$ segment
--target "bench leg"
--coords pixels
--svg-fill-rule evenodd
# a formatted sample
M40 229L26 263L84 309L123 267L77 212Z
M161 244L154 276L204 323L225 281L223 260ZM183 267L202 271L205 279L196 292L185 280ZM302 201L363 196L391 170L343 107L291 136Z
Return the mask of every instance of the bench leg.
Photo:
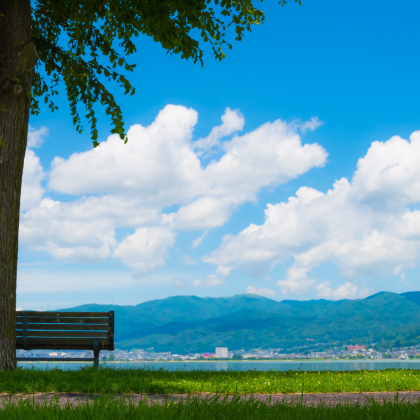
M97 368L99 367L99 354L100 350L99 349L98 342L96 341L93 342L94 358L94 367Z

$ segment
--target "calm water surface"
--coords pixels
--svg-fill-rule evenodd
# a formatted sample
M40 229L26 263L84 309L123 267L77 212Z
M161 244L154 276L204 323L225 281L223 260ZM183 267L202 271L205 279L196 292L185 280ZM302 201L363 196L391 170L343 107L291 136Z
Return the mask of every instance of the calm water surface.
M372 369L376 370L389 369L420 369L420 361L408 360L410 361L382 360L380 361L309 361L297 362L275 361L259 361L237 362L224 361L216 362L155 362L115 363L100 363L101 365L117 369L125 368L158 369L163 368L167 370L238 370L279 371L296 370L298 369L307 371L334 370L353 370ZM48 369L55 368L70 370L76 370L83 366L90 366L94 363L58 362L39 362L35 363L27 362L19 362L18 366L26 368Z

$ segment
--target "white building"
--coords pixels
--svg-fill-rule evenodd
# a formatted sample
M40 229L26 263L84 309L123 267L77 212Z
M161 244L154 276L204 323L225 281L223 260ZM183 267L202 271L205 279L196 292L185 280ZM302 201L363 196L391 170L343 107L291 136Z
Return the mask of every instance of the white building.
M215 356L219 358L227 358L228 356L228 348L226 347L217 347L215 352Z

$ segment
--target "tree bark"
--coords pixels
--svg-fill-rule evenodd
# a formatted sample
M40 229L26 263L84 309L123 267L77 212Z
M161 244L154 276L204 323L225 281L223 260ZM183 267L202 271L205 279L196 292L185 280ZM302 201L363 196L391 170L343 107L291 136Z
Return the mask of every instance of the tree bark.
M0 370L10 370L16 367L16 344L15 323L18 243L20 201L23 168L27 139L33 72L37 59L36 49L31 38L31 0L0 0L0 160Z

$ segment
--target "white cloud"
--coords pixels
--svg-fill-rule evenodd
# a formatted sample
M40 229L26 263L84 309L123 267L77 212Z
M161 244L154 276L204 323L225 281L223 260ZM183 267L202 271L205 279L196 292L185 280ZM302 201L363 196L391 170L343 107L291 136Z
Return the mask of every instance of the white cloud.
M208 231L204 231L197 239L193 240L191 248L194 249L198 247L201 243L205 236L207 235Z
M205 171L209 179L213 181L213 192L226 196L234 194L234 201L243 200L242 196L248 197L247 201L257 193L259 189L265 186L272 186L284 183L292 179L314 167L322 167L326 163L327 152L317 144L306 144L302 146L299 135L293 130L291 126L280 120L270 123L266 123L255 130L240 137L235 137L230 141L222 143L225 153L219 161L214 161L208 165Z
M262 187L284 183L314 167L322 167L325 163L327 154L323 148L317 144L303 145L292 126L278 120L273 123L267 123L252 132L223 143L224 154L219 160L211 162L206 168L202 168L199 158L193 150L192 131L197 121L197 114L194 110L179 106L168 105L159 114L154 123L145 128L139 125L132 126L128 132L129 142L123 146L118 136L111 136L97 148L83 153L75 153L68 160L54 158L48 186L55 191L70 194L115 194L136 197L140 205L166 207L178 204L182 206L177 212L166 215L165 221L177 229L202 229L223 225L237 206L246 202L255 200L256 194Z
M378 209L392 208L399 211L406 205L420 202L420 168L418 161L420 154L420 130L410 135L410 141L395 136L385 142L373 142L366 156L358 160L356 172L352 182L353 194L358 201Z
M277 204L268 204L265 213L265 222L261 225L252 224L237 235L225 235L219 248L202 260L213 264L242 266L251 273L263 276L276 265L294 257L295 262L289 271L286 279L278 282L283 291L302 291L315 284L313 280L306 279L306 272L324 262L331 262L338 265L343 276L351 278L356 276L377 277L392 274L398 266L400 271L418 265L420 254L420 212L408 206L420 204L420 168L418 164L420 153L420 131L411 135L409 142L395 136L386 142L374 142L364 157L360 159L352 181L343 178L335 182L332 189L325 193L309 187L300 187L295 196ZM350 283L343 289L338 289L338 293L351 293ZM337 293L328 287L323 287L322 294Z
M168 256L168 249L174 245L176 235L171 231L161 227L155 227L153 228L138 228L133 235L127 237L115 248L114 256L121 259L123 263L132 268L134 276L140 276L155 270L156 269L165 266L165 261Z
M31 149L27 149L25 154L23 174L22 178L21 201L21 211L25 211L35 206L39 203L44 192L41 183L45 176L39 159Z
M19 235L21 244L31 249L48 252L57 258L78 262L99 261L111 256L114 248L117 244L115 237L115 228L120 227L131 227L139 225L152 225L158 223L160 219L157 214L156 209L147 209L135 206L135 201L111 196L96 197L94 196L67 203L44 198L38 206L33 208L25 213L21 214Z
M233 267L218 266L215 272L216 275L219 275L225 277L229 276L230 273L233 268Z
M215 127L207 138L193 142L193 131L198 119L196 111L181 106L167 105L148 128L136 124L129 129L129 143L124 146L118 136L112 135L97 148L81 153L74 153L69 159L55 158L48 181L49 190L76 196L64 202L43 198L47 192L41 187L45 175L39 159L30 147L39 147L48 131L45 127L30 132L24 167L21 208L20 243L32 249L48 252L57 258L73 261L99 261L111 257L118 258L140 276L164 266L178 230L205 230L191 245L197 248L210 228L223 226L241 204L255 201L262 188L280 185L315 167L321 167L326 163L327 152L318 144L302 144L297 131L313 130L322 123L315 117L304 123L286 123L280 120L264 124L251 132L220 142L222 138L243 129L244 119L238 110L226 109L221 126ZM345 278L379 276L394 273L405 282L405 270L418 265L420 254L420 176L420 132L414 132L409 141L396 136L385 142L373 142L365 156L360 159L352 180L338 179L327 193L303 186L285 202L267 205L264 224L251 224L237 235L225 235L219 248L202 260L218 266L215 273L193 282L197 286L223 284L232 267L243 267L252 274L263 277L277 264L293 259L285 278L277 281L283 293L305 291L311 288L334 299L344 293L351 294L354 286L350 281L336 288L307 277L311 269L325 262L336 264ZM222 155L204 167L200 160L200 150L207 150L217 144ZM116 231L122 227L132 232L118 244ZM366 288L353 292L361 296L369 292ZM178 209L165 214L171 206Z
M308 130L313 131L320 127L323 123L321 120L320 122L318 117L312 117L309 121L305 121L305 122L299 124L299 127L302 132L304 132Z
M25 179L33 180L31 199L25 197L27 211L21 218L21 243L33 249L46 251L55 257L76 261L99 260L113 256L119 258L134 271L137 276L163 266L177 232L184 229L197 230L221 226L227 222L236 208L244 203L255 200L260 188L282 184L315 167L320 167L325 164L327 153L319 144L302 144L294 126L279 120L265 124L253 131L222 143L221 157L204 167L194 149L198 144L191 139L197 120L197 112L182 106L167 105L150 126L133 125L128 131L129 142L124 145L117 135L112 135L97 148L81 153L75 153L67 159L56 157L52 163L48 181L48 190L74 196L73 200L62 202L41 198L40 178L43 173L36 156L29 149L28 154L34 168ZM221 126L214 128L209 137L211 142L243 129L244 118L239 112L226 109ZM148 232L165 232L164 238L158 235L156 247L150 256L144 258L133 249L147 247L142 238ZM115 238L118 228L131 228L134 233L118 244ZM205 232L192 243L196 248L205 236ZM166 214L165 209L178 206L176 211ZM37 171L39 178L29 176ZM155 242L150 237L147 244Z
M249 294L254 294L264 296L275 296L276 294L274 291L268 288L261 288L259 289L255 286L248 286L246 289L246 293Z
M222 121L222 125L214 127L206 138L204 138L197 140L193 143L193 149L209 149L214 146L218 145L220 139L233 133L239 131L243 130L245 120L243 116L239 110L231 110L229 107L225 109L225 114L221 116Z
M197 121L197 111L180 106L167 105L158 115L155 121L148 127L133 125L128 131L128 143L124 145L118 135L112 135L98 147L82 153L75 153L67 160L58 157L53 160L49 183L51 189L59 192L76 195L85 194L114 194L136 196L142 205L168 206L193 198L197 193L193 187L200 185L202 174L200 161L191 148L192 131Z
M28 149L29 148L36 148L41 146L44 140L44 136L48 135L49 130L48 128L43 126L39 129L34 129L30 124L29 126L27 144Z
M112 222L106 219L96 219L92 217L83 219L65 218L69 213L67 204L47 199L43 199L38 207L30 210L21 216L21 220L19 233L20 243L26 245L31 249L48 252L56 258L79 262L85 262L93 260L100 260L111 256L111 248L116 245L114 228Z
M345 282L345 284L340 286L335 290L331 289L329 281L324 281L317 287L318 293L318 297L336 300L354 298L356 295L358 287L350 282Z
M174 228L179 229L208 229L222 226L228 221L230 216L233 211L242 201L246 201L246 199L236 201L234 196L228 197L224 196L218 197L207 197L201 197L189 204L180 208L176 213L172 213L167 216L168 223Z
M281 292L286 295L290 291L294 293L297 292L303 292L307 291L313 285L314 281L313 279L308 279L307 276L308 269L304 268L290 267L287 272L286 279L277 281L278 284L281 288Z
M225 279L212 274L206 276L206 278L202 280L203 279L195 279L195 280L191 282L191 285L195 287L213 287L221 285L225 283L226 281Z
M208 286L214 287L226 283L226 279L229 275L233 267L218 266L214 274L210 274L205 277L205 279L196 279L190 283L193 287Z

